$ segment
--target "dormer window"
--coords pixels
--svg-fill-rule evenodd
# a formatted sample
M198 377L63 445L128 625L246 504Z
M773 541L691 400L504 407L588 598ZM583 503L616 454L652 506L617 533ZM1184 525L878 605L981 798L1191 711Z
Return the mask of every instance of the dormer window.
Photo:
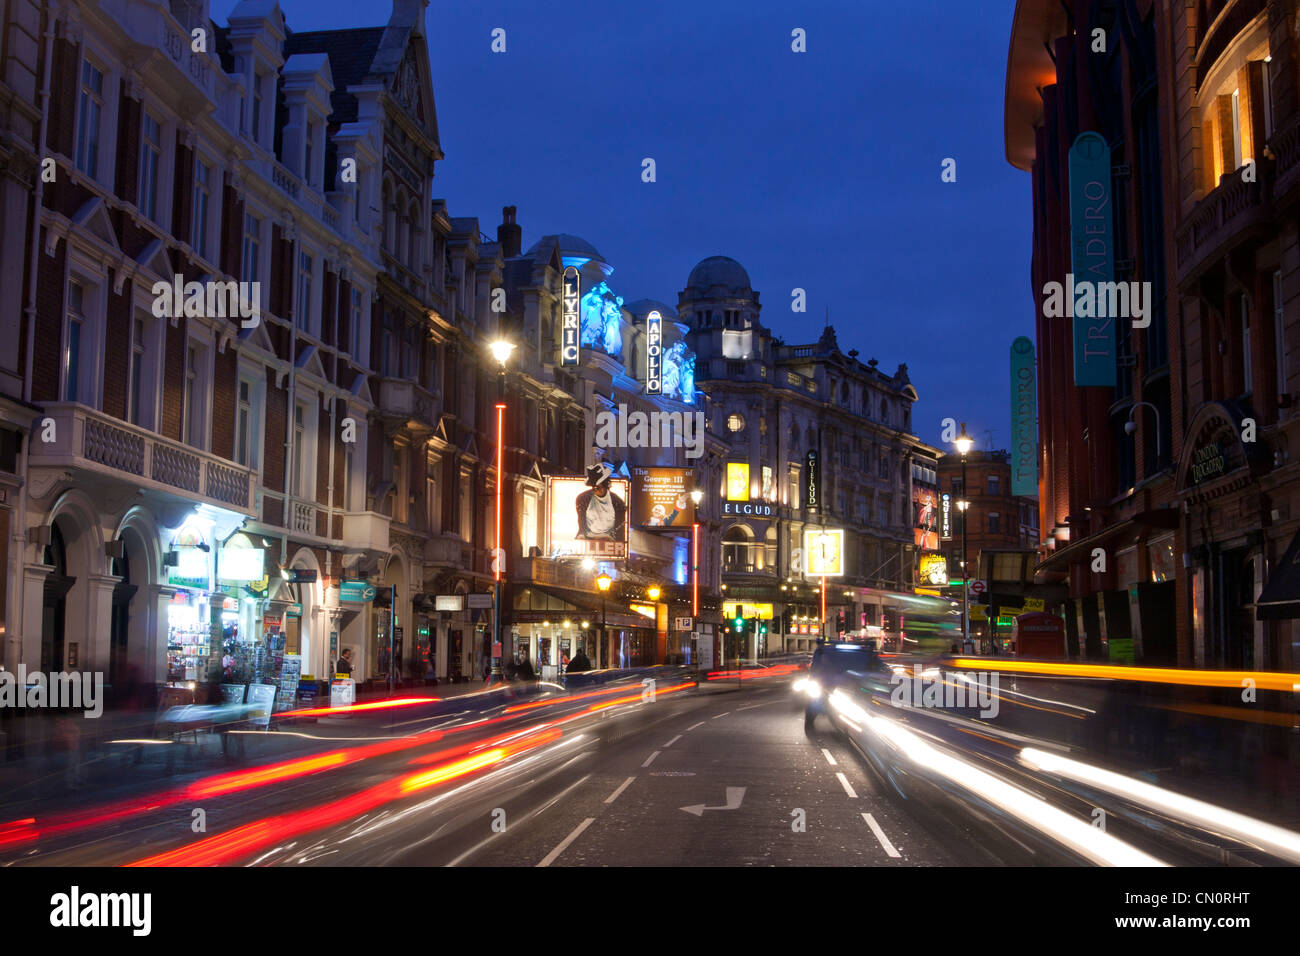
M315 137L315 128L314 124L308 123L306 129L305 154L303 177L305 184L310 187L313 185L313 145Z

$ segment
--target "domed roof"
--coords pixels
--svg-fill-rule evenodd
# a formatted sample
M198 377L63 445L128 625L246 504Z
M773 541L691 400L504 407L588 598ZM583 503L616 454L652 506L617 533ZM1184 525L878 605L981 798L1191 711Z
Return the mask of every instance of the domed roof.
M750 278L741 264L732 258L724 256L712 256L701 261L692 270L688 279L687 287L701 291L706 291L714 286L721 286L733 290L751 291Z
M603 256L588 242L580 237L569 234L556 234L543 237L526 251L530 255L535 254L544 241L554 240L558 245L562 257L579 257L604 262Z
M678 316L677 311L670 306L660 301L652 299L641 299L624 305L625 309L635 317L642 318L652 311L659 311L662 317L667 320L677 320Z

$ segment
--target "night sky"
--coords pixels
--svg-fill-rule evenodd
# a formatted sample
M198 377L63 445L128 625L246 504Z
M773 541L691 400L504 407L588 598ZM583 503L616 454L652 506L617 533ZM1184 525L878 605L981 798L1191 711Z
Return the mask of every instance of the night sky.
M919 395L912 425L922 439L938 445L942 417L965 421L979 448L1009 445L1009 343L1018 335L1034 336L1029 261L1032 225L1029 175L1006 164L1003 143L1003 94L1013 3L921 0L787 3L657 0L653 3L434 2L427 17L440 138L446 157L437 167L434 192L455 216L477 216L482 230L494 238L502 205L517 205L525 249L545 233L567 232L588 239L615 268L609 285L627 301L653 297L675 307L692 265L710 255L729 255L744 264L762 303L761 321L790 344L816 341L828 311L842 350L856 349L890 373L904 361ZM383 25L392 11L389 0L363 5L341 0L280 0L291 30ZM791 312L791 289L807 289L807 313ZM939 179L944 157L957 159L957 182ZM641 182L643 158L656 160L657 183ZM491 53L492 30L506 30L506 53ZM791 30L805 29L807 53L793 53ZM222 23L234 4L213 0L213 17Z

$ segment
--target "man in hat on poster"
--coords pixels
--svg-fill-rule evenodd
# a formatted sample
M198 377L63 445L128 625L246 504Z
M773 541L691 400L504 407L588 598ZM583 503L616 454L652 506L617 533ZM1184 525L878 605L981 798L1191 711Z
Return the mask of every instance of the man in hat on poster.
M587 468L586 484L592 489L578 495L575 500L578 528L576 537L580 539L595 539L625 540L626 503L611 490L612 469L608 464L601 462Z

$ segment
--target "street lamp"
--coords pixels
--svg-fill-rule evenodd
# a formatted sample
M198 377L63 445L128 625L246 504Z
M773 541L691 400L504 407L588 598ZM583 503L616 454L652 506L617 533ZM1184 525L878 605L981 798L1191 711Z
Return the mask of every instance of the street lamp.
M647 596L650 601L654 602L658 600L661 594L661 589L657 586L653 585L647 588Z
M601 633L600 644L597 648L597 657L598 667L601 657L601 649L607 650L606 615L606 595L612 583L612 579L609 575L602 572L596 579L596 583L601 595Z
M504 554L502 550L502 491L504 483L504 426L506 371L506 363L515 345L499 337L488 345L489 351L499 364L498 379L498 401L495 406L497 414L497 476L495 494L495 540L492 565L494 578L493 617L493 647L500 652L492 657L491 677L494 682L501 678L504 649L502 642L502 576L504 569Z
M958 507L962 514L962 567L963 589L963 651L970 640L969 627L969 576L967 546L968 507L967 492L967 455L973 445L973 440L966 431L966 424L962 423L961 432L954 441L954 445L961 456L962 474L962 499L958 501Z

